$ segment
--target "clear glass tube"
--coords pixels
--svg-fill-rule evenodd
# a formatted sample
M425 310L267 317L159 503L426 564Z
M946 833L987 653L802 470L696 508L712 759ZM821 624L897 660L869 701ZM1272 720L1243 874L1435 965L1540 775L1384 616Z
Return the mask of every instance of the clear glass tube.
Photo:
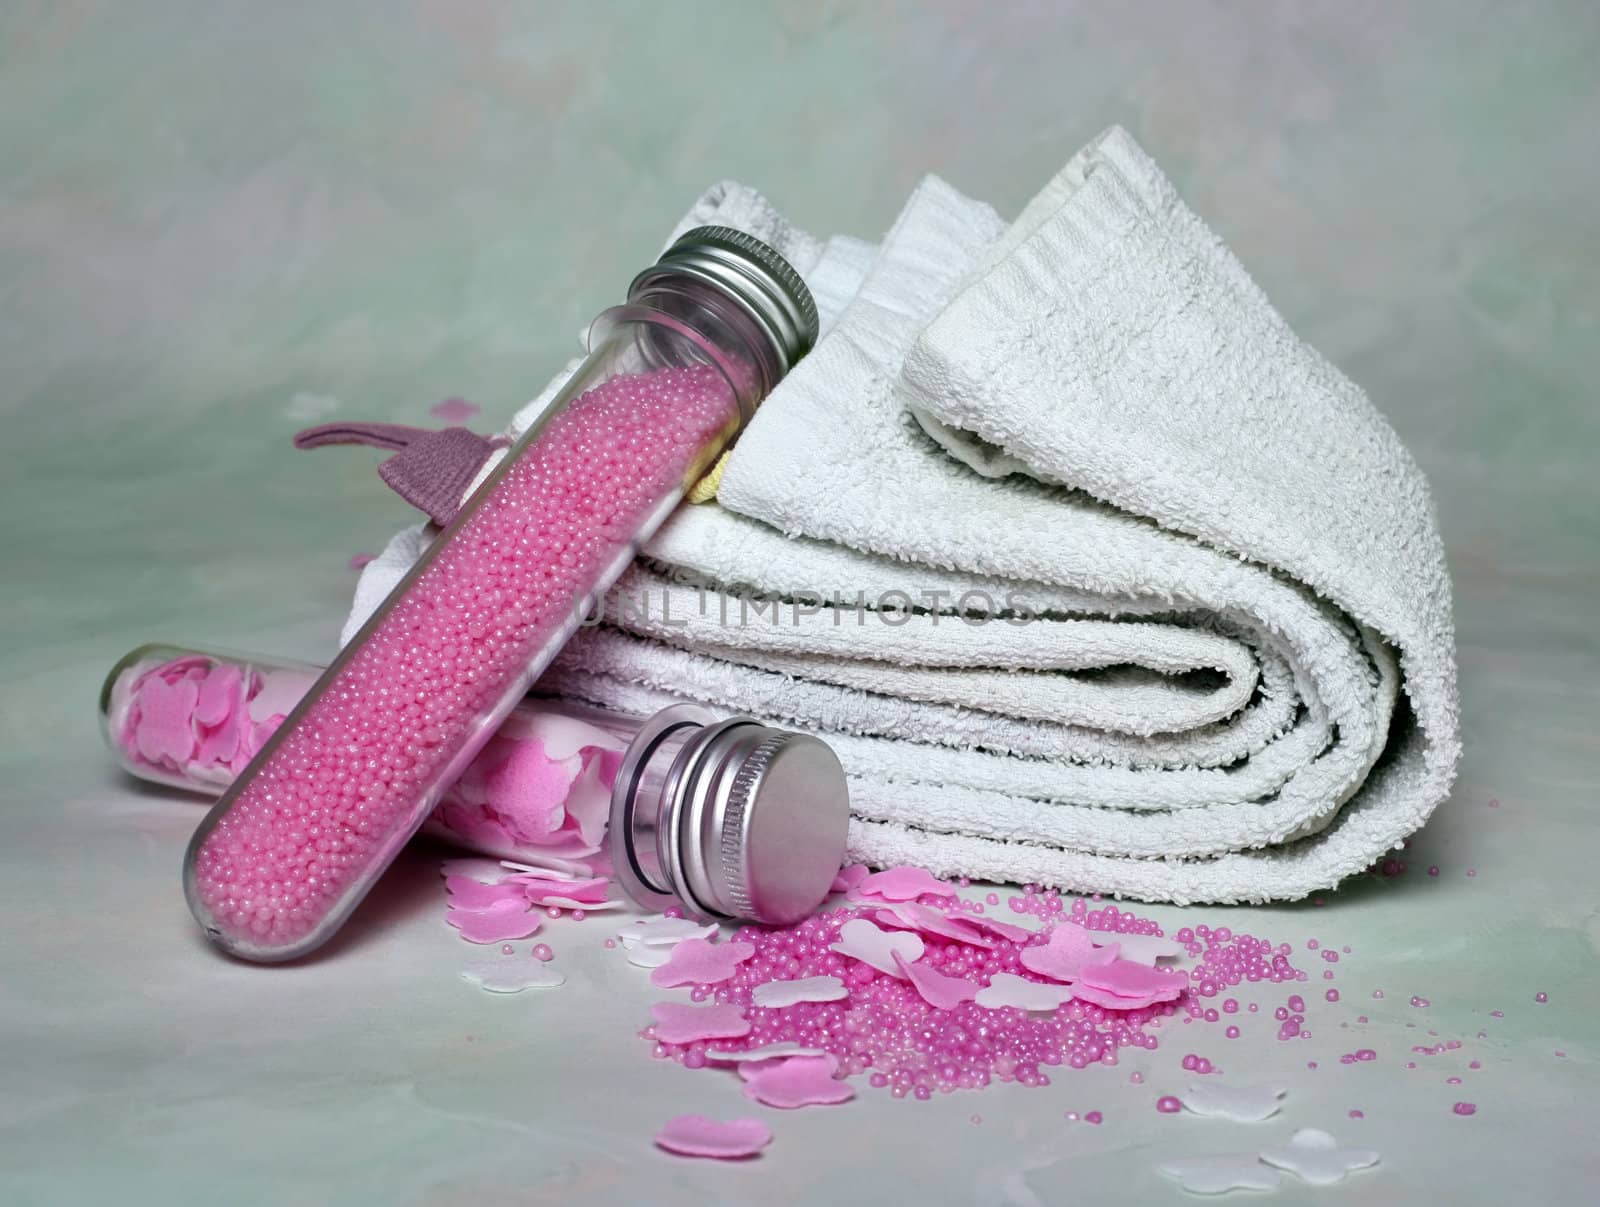
M567 701L530 697L514 708L495 735L436 804L420 832L486 856L587 875L593 870L582 862L603 850L611 787L627 747L640 728L641 720ZM154 644L138 647L119 660L107 676L99 700L104 739L124 769L139 778L216 798L228 787L319 678L323 668L292 660Z
M288 960L316 948L333 933L426 818L698 475L720 454L791 360L737 294L695 274L659 269L595 325L589 358L265 743L201 824L187 852L184 878L187 901L209 938L234 955L258 961Z

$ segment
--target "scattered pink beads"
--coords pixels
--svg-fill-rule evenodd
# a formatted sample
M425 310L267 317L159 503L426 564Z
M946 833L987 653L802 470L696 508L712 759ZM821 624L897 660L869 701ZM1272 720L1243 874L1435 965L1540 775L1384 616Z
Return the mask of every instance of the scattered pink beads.
M336 906L387 864L423 818L419 806L479 729L472 721L497 709L508 687L523 682L530 665L559 646L574 619L574 608L627 552L661 503L677 493L696 460L730 425L737 404L718 369L694 366L614 378L582 395L552 420L362 644L352 649L336 678L241 791L196 852L192 873L197 901L225 937L264 947L287 947L313 933Z
M840 1077L866 1074L869 1084L899 1097L920 1098L1004 1081L1039 1087L1050 1083L1050 1069L1116 1064L1122 1049L1153 1050L1158 1044L1152 1025L1172 1016L1203 1022L1217 1020L1203 999L1246 982L1280 983L1297 979L1288 947L1222 928L1198 928L1176 939L1195 951L1196 961L1177 1000L1119 1009L1070 996L1055 1009L1031 1011L1011 1006L989 1008L957 995L941 995L935 1006L912 980L837 950L845 924L875 917L878 906L848 906L781 929L742 926L729 942L750 948L750 955L716 974L723 979L693 986L691 998L743 1011L751 1026L735 1047L744 1051L782 1042L825 1052L836 1060ZM952 982L981 987L1000 977L1050 986L1050 979L1031 972L1021 953L1048 945L1048 932L981 932L981 943L955 937L939 928L919 931L923 952L911 965ZM1057 893L1035 890L1011 899L1018 913L1035 913L1057 925L1095 932L1150 934L1156 924L1109 904L1094 910L1081 898L1068 905ZM836 976L849 993L837 1000L768 1008L753 1005L754 990L770 982ZM658 1042L655 1054L696 1068L706 1044ZM1210 1060L1192 1053L1183 1064L1198 1073L1216 1072ZM930 892L918 903L928 908L955 908Z

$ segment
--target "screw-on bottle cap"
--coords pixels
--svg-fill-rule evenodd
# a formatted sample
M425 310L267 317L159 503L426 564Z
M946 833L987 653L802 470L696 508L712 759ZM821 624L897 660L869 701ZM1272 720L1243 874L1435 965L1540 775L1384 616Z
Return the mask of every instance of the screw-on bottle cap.
M656 264L640 273L630 285L630 296L665 274L683 274L701 279L737 300L761 326L780 359L784 374L817 342L819 324L814 298L798 273L777 251L755 237L728 226L703 226L684 233L663 253Z
M848 820L848 793L844 772L832 750L818 738L765 726L744 717L719 722L697 706L681 705L661 711L647 722L627 751L613 790L610 838L614 870L630 897L656 909L676 902L703 916L745 918L781 926L801 919L823 900L843 858Z

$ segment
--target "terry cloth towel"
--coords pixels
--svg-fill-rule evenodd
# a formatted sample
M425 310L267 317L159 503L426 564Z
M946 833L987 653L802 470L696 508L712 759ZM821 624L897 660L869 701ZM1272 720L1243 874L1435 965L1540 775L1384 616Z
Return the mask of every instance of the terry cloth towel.
M1366 396L1298 337L1128 134L1113 128L1073 159L1012 225L932 177L919 187L880 247L803 235L739 185L712 189L673 233L709 220L739 226L777 246L816 289L826 328L815 349L768 398L728 459L714 504L680 507L613 593L606 624L579 632L539 687L636 712L684 698L814 732L831 742L852 777L851 855L863 861L1151 900L1235 902L1299 898L1370 866L1420 825L1449 790L1460 748L1447 571L1423 476ZM348 635L427 542L414 527L366 569ZM512 423L513 436L535 417L561 378Z

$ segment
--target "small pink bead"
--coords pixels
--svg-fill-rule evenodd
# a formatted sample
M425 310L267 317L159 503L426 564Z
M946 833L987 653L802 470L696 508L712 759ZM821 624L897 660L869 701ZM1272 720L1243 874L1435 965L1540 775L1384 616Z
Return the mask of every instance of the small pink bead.
M552 949L549 945L541 943L533 947L530 954L536 959L542 962L547 962L553 959L554 953Z
M1169 1095L1160 1097L1157 1101L1156 1108L1158 1112L1170 1114L1179 1112L1182 1108L1181 1102L1178 1098Z
M1455 1114L1459 1116L1469 1116L1475 1114L1477 1108L1475 1104L1469 1102L1461 1101L1455 1103L1452 1109Z

